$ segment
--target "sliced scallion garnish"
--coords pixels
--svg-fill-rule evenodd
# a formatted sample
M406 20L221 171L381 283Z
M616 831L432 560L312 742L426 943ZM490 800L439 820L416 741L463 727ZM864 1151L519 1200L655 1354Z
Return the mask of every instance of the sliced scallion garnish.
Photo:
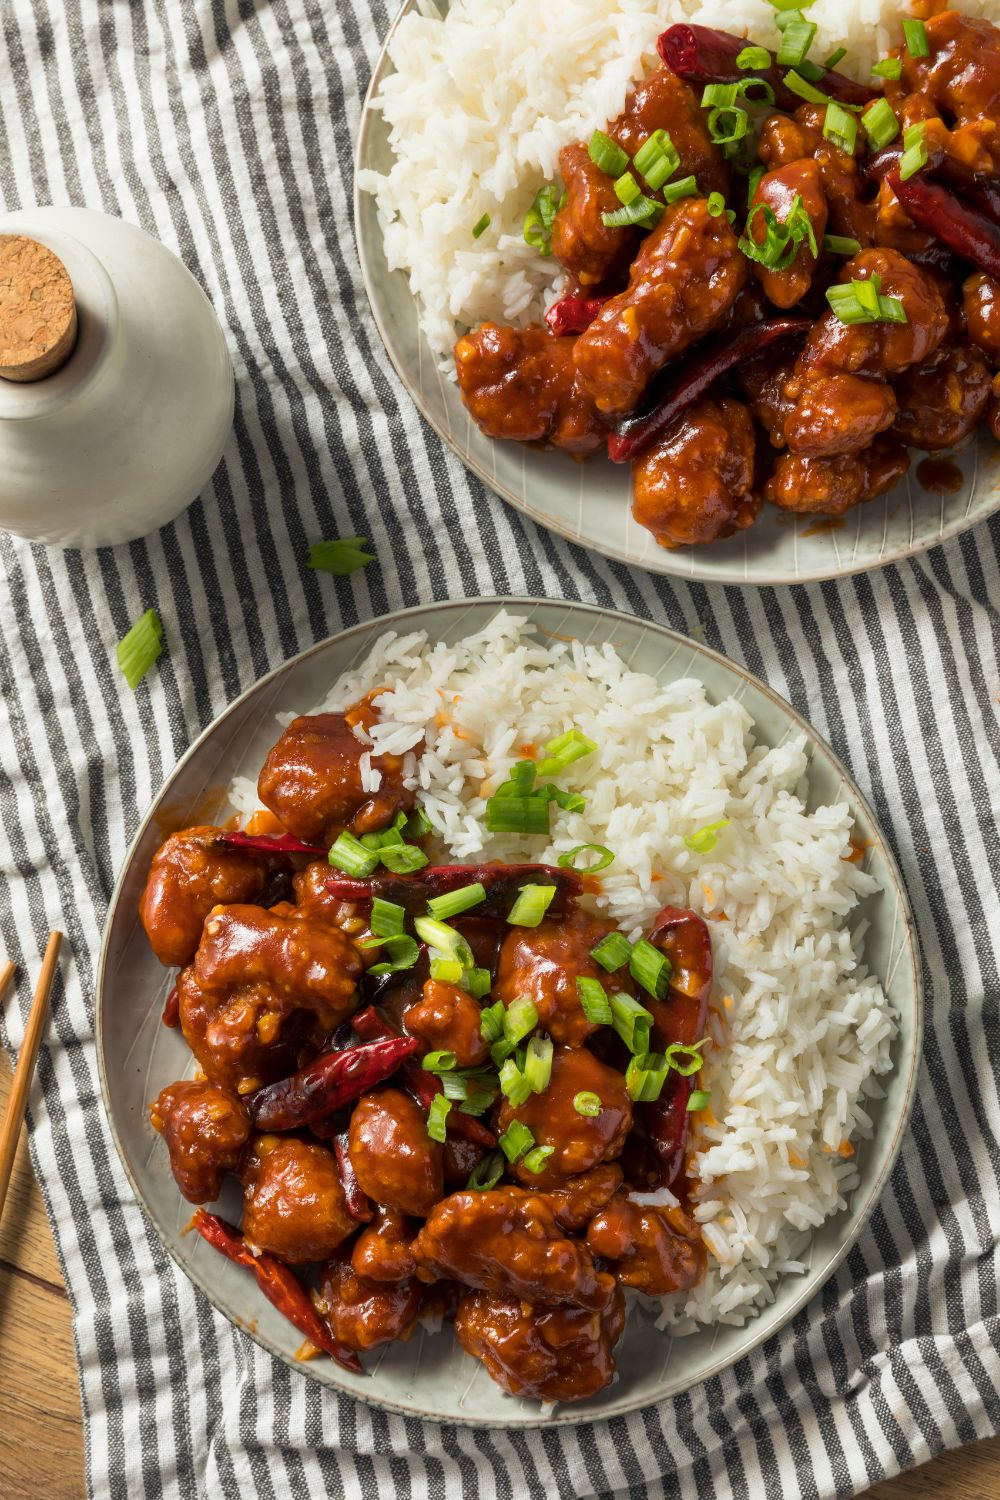
M884 98L880 98L871 105L861 117L872 148L878 150L886 146L896 137L900 129L899 121L888 101Z
M590 158L600 170L616 178L626 171L628 164L628 155L611 137L601 130L594 130L588 146L588 151Z
M539 777L552 776L560 773L572 763L593 753L598 748L597 743L586 736L580 730L573 728L548 742L544 745L545 755L536 768Z
M506 1007L502 1022L503 1037L514 1046L529 1034L538 1023L538 1013L535 1005L528 996L519 996Z
M514 1120L499 1138L498 1144L509 1162L513 1165L522 1156L536 1144L533 1134L530 1129L518 1120Z
M663 205L641 194L631 202L617 210L602 213L602 222L605 227L616 228L635 226L652 227L662 215Z
M553 1042L547 1037L532 1036L527 1045L523 1075L531 1091L537 1094L543 1093L548 1086L551 1078L553 1058Z
M710 1102L711 1095L709 1091L705 1090L693 1090L689 1098L686 1108L687 1112L698 1112L707 1108Z
M691 1046L679 1043L674 1043L667 1048L664 1054L664 1059L667 1065L682 1076L687 1077L691 1076L703 1066L704 1060L701 1050L708 1039L704 1038L698 1043Z
M629 1049L634 1054L645 1052L648 1047L649 1035L653 1020L651 1013L633 996L621 992L611 995L609 1002L613 1027Z
M426 916L419 916L414 919L414 928L418 936L431 948L461 964L464 969L474 967L474 958L470 947L460 933L434 917Z
M594 844L581 844L559 856L556 862L560 867L581 870L585 873L595 873L608 867L614 860L615 856L612 851L605 846ZM592 851L598 856L593 862L584 864L580 862L578 857Z
M614 972L628 962L632 952L632 946L621 932L610 932L590 952L590 957L609 972Z
M475 967L465 972L463 983L469 994L476 999L481 999L489 994L492 983L492 977L489 969L480 967Z
M152 608L143 613L117 645L117 662L130 688L134 691L161 654L162 648L163 627L156 609Z
M442 1143L446 1140L446 1124L448 1115L452 1107L452 1102L443 1093L435 1096L432 1100L429 1107L426 1127L428 1136L433 1140Z
M384 960L370 968L368 972L375 976L404 971L414 967L419 957L419 946L414 938L405 933L391 937L367 940L363 946L378 946L388 955Z
M930 56L930 46L924 21L919 19L905 19L902 23L903 34L907 51L910 57L916 59Z
M379 854L368 849L353 835L345 830L338 837L328 852L328 862L354 878L365 878L373 873L379 863Z
M897 81L901 78L902 63L899 57L886 57L873 66L871 70L874 75L887 80Z
M346 576L372 562L375 555L364 550L370 544L364 536L322 541L311 545L306 566L313 570L327 572L334 576Z
M633 979L645 989L653 998L662 999L666 992L672 969L670 962L665 955L643 938L634 945L629 962L629 971Z
M428 900L428 910L431 916L439 920L446 920L482 903L486 898L485 888L479 881L456 890Z
M686 197L693 197L698 195L697 181L693 175L689 175L676 181L666 183L662 190L664 202L669 204Z
M581 1006L588 1021L594 1024L612 1024L613 1016L610 1002L601 982L595 978L578 975L576 983Z
M528 1170L537 1175L545 1169L545 1163L554 1152L554 1146L536 1146L525 1154L521 1164Z
M509 925L533 928L540 924L556 893L556 887L533 884L527 884L520 889L506 920Z
M600 1115L602 1108L602 1101L596 1093L591 1091L579 1091L572 1100L574 1110L583 1117L596 1117Z
M424 1070L437 1074L453 1071L457 1063L457 1056L453 1051L437 1050L426 1053L422 1059L422 1066Z
M878 322L907 323L907 316L901 299L881 294L881 277L874 275L866 281L854 279L847 283L831 286L825 294L832 311L844 325Z
M908 128L904 134L904 151L900 161L899 171L900 179L904 182L928 164L929 157L924 138L924 121Z
M742 70L757 70L769 68L772 64L772 57L769 51L761 46L750 45L742 49L736 58L736 66Z
M823 250L829 253L851 257L859 253L861 249L861 243L853 238L831 234L823 235L822 246Z
M485 812L485 824L488 832L532 834L548 834L550 830L549 800L533 796L501 796L502 788L487 801Z
M392 872L398 874L412 873L426 866L429 862L427 855L414 845L404 843L380 848L379 857L383 865Z
M629 172L625 172L614 182L614 190L620 202L626 205L632 202L641 196L641 188L633 175Z
M730 820L722 819L710 824L705 825L696 830L693 834L684 837L685 846L692 852L698 854L704 854L712 851L717 843L719 831L730 825Z
M633 1056L626 1071L626 1091L635 1102L652 1102L659 1098L670 1069L663 1054L644 1052Z
M725 199L722 192L714 191L709 194L707 201L707 205L709 214L714 217L719 217L724 213L726 208Z
M505 1008L502 1001L497 1001L492 1006L482 1008L480 1019L480 1035L485 1042L492 1043L500 1039L503 1034Z
M677 169L680 163L680 157L667 131L659 128L643 141L633 160L633 166L645 179L651 189L655 191L662 187Z
M500 1151L492 1151L482 1158L470 1175L466 1184L466 1189L473 1191L486 1191L494 1187L503 1175L504 1165L504 1157Z
M373 935L380 937L393 937L403 933L405 924L405 909L396 903L376 897L373 899L370 925Z
M848 155L853 155L857 137L858 124L857 119L852 113L844 109L835 101L831 101L826 107L823 130L824 137L830 140ZM884 100L878 102L885 104Z
M818 29L815 23L807 21L802 16L794 16L782 30L782 37L776 60L780 66L796 67L805 59Z
M546 258L551 255L551 232L556 215L565 202L565 193L559 198L557 186L549 184L539 190L523 221L523 237L526 243Z
M491 216L485 212L472 229L472 234L475 239L479 239L489 226L491 222Z

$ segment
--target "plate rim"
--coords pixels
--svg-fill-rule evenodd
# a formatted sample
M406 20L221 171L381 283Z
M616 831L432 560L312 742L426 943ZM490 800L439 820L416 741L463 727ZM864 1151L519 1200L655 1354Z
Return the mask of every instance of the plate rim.
M415 388L389 330L389 320L383 317L375 282L373 260L374 246L370 243L361 206L363 198L372 198L360 188L358 179L370 138L375 96L387 66L391 66L388 49L401 22L420 0L402 0L382 43L365 92L353 162L352 207L356 248L365 294L379 337L403 388L425 422L465 468L472 472L492 493L545 530L600 557L657 576L671 576L691 584L763 588L834 581L885 568L929 551L984 523L1000 509L1000 478L995 486L993 507L972 522L960 515L925 539L905 541L877 559L845 562L832 570L780 571L761 579L750 576L734 564L708 574L699 569L698 559L706 548L660 549L645 561L639 561L624 549L606 542L599 546L574 532L568 524L533 506L528 499L514 494L470 450L464 450L451 432L440 428L421 392ZM388 271L389 276L404 273Z
M95 979L95 1047L104 1116L136 1203L177 1268L207 1300L215 1313L299 1374L311 1376L310 1366L277 1348L259 1330L233 1318L217 1302L206 1276L180 1258L171 1241L176 1231L162 1224L147 1202L132 1171L112 1108L104 1051L110 942L125 882L141 842L179 774L212 735L256 692L308 658L356 635L405 627L425 629L414 620L479 606L516 611L542 604L607 621L642 627L708 659L757 690L807 736L811 758L818 750L841 779L847 794L877 835L902 918L913 983L913 1025L910 1066L903 1099L887 1155L859 1210L850 1208L851 1228L816 1277L809 1276L773 1325L758 1331L758 1318L749 1319L738 1347L708 1364L693 1383L700 1386L750 1355L775 1336L819 1293L843 1262L872 1215L896 1163L915 1103L925 1027L925 994L919 935L902 873L872 807L831 745L795 707L747 668L704 643L665 624L585 601L555 600L526 594L438 600L404 608L355 624L324 638L271 669L241 692L198 734L162 782L129 845L110 896ZM331 1362L332 1378L316 1381L340 1394L387 1411L432 1422L475 1429L532 1430L607 1421L676 1397L676 1391L640 1400L607 1414L578 1411L571 1405L548 1416L521 1413L517 1420L446 1416L408 1406L383 1395L356 1391L340 1383L336 1365Z

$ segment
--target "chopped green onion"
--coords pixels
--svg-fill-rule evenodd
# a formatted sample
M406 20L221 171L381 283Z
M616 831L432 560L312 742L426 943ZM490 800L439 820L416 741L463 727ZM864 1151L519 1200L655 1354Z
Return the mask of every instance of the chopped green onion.
M520 796L503 796L498 792L486 802L485 823L488 832L509 832L525 834L548 834L550 830L549 800Z
M846 56L847 50L845 46L840 46L823 61L823 70L828 71L834 69L842 59Z
M135 691L139 683L154 664L162 651L163 628L156 608L151 608L142 614L117 645L117 662L130 688Z
M927 164L929 159L926 145L924 141L924 123L922 122L907 129L904 135L904 151L900 161L899 174L902 181L906 181Z
M605 846L594 844L581 844L563 854L558 857L557 863L561 868L581 869L586 873L593 873L607 868L614 860L615 856L612 851ZM576 857L589 851L594 851L598 857L591 863L581 866Z
M536 195L523 223L523 238L528 245L535 249L544 257L551 256L551 231L556 216L565 201L565 193L560 199L557 195L559 191L555 185L545 185Z
M899 57L886 57L872 67L871 72L875 75L887 80L898 81L901 76L902 63Z
M756 70L769 68L773 61L771 53L763 47L751 45L743 48L736 58L736 66L742 70Z
M519 891L513 906L506 919L509 925L533 928L540 924L556 893L556 887L533 884L526 884Z
M527 996L519 996L506 1008L502 1023L503 1035L506 1040L515 1045L530 1033L538 1023L538 1014L536 1006Z
M850 237L828 234L823 236L822 245L823 250L829 253L851 257L859 253L861 249L860 242Z
M419 916L414 919L414 927L418 936L432 948L462 964L463 968L471 968L474 964L474 958L468 944L461 934L441 921L429 916Z
M492 1063L499 1068L502 1064L515 1050L515 1044L505 1037L501 1037L490 1046L490 1054Z
M596 1093L591 1091L579 1091L572 1100L574 1110L583 1117L596 1117L600 1115L602 1108L602 1101Z
M670 1069L663 1055L657 1053L643 1052L632 1057L626 1072L626 1091L635 1102L652 1102L659 1098Z
M595 1024L611 1024L613 1019L611 1005L603 986L599 980L585 976L578 976L576 983L581 1006L588 1021Z
M663 188L663 198L665 203L669 204L686 197L693 197L698 195L698 189L696 180L693 174L673 182L668 182Z
M717 107L730 107L735 105L739 92L736 83L710 83L704 87L701 99L702 108Z
M476 1075L466 1075L466 1098L459 1104L460 1112L474 1116L483 1114L493 1105L496 1095L496 1088L492 1078Z
M443 1093L437 1095L432 1099L429 1107L426 1127L429 1138L440 1143L446 1141L446 1124L448 1115L452 1107L452 1102Z
M396 903L375 896L372 904L371 923L372 933L379 937L390 937L402 934L405 926L405 909Z
M457 1063L457 1055L451 1051L438 1050L426 1053L422 1060L422 1068L429 1072L438 1074L454 1070Z
M379 863L379 854L371 852L353 835L344 830L338 837L328 852L328 862L348 874L356 878L365 878L371 875Z
M794 71L788 71L784 76L784 83L791 91L808 102L826 104L830 102L829 96L823 93L808 82L798 73Z
M535 1143L532 1131L518 1120L514 1120L499 1138L498 1144L509 1162L513 1165L527 1151L533 1147Z
M588 146L589 157L600 170L616 178L624 172L628 165L628 155L614 140L601 130L594 130Z
M900 128L899 121L888 101L884 98L880 98L871 105L861 117L872 148L878 150L886 146L898 135Z
M904 306L899 298L881 295L881 277L873 276L866 282L854 279L848 283L831 286L826 293L828 304L840 322L846 325L876 322L907 323L907 318Z
M492 1005L482 1009L480 1017L480 1033L483 1040L489 1043L499 1040L503 1034L505 1010L503 1002L499 1000Z
M655 131L642 143L633 160L633 166L645 179L652 190L656 191L673 175L680 163L679 155L667 131L660 129Z
M431 980L460 986L466 971L458 960L439 958L430 961L429 970Z
M718 840L718 831L730 825L731 820L723 819L716 822L703 826L690 835L684 837L684 843L691 852L698 854L704 854L712 851Z
M724 147L734 145L749 133L749 117L746 111L739 107L719 107L711 109L707 121L707 127L710 139L716 144Z
M739 80L735 86L739 95L741 95L754 103L764 103L770 107L774 107L775 99L773 87L767 79L760 77L753 77ZM760 88L763 92L759 99L751 99L750 90Z
M614 190L620 202L627 205L641 196L641 188L631 172L626 172L615 181Z
M641 1053L647 1050L650 1030L653 1018L650 1012L634 997L622 992L612 995L609 1002L612 1015L612 1025L632 1053Z
M306 566L313 570L326 572L336 576L346 576L374 561L375 554L364 551L370 543L363 536L344 539L321 541L311 545Z
M533 795L540 799L544 797L547 801L554 801L562 810L572 812L581 812L585 810L587 804L585 798L579 793L565 791L556 787L551 782L536 791Z
M504 1157L500 1151L491 1151L479 1161L470 1175L466 1184L466 1190L477 1191L486 1191L494 1187L503 1175L504 1167Z
M782 13L800 10L802 6L802 0L771 0L772 5L777 14L774 19L776 24L780 27L783 17Z
M859 304L868 317L869 321L877 321L879 314L879 285L869 280L858 280L852 284Z
M485 212L472 229L472 234L475 239L479 239L489 226L491 222L491 216Z
M526 1169L537 1175L544 1171L546 1161L553 1153L555 1148L551 1146L537 1146L525 1154L522 1164Z
M810 2L809 0L803 5L802 0L795 0L795 3L783 5L779 8L780 12L774 18L774 24L779 31L783 33L786 27L795 21L804 19L803 12Z
M725 210L725 199L722 193L714 191L709 194L707 202L708 211L711 216L719 218Z
M653 998L662 999L665 994L672 971L672 967L667 957L643 937L634 946L629 962L629 973Z
M711 1096L709 1091L705 1090L693 1090L690 1096L686 1108L687 1112L697 1112L706 1109L710 1103Z
M418 840L433 831L432 825L421 806L416 806L406 821L403 829L410 840Z
M788 269L796 258L801 244L806 240L814 257L818 257L818 250L811 218L805 209L800 194L795 194L785 223L778 220L770 206L762 200L755 201L748 217L744 235L739 241L739 248L746 257L763 265L770 270L780 272ZM765 226L765 239L759 243L752 234L753 222L759 214Z
M514 796L529 796L534 786L536 778L536 766L530 759L523 759L514 763L509 772L507 781L499 790L503 795Z
M635 200L615 211L602 213L602 222L605 227L613 228L635 226L651 227L663 213L662 205L640 194Z
M392 872L398 874L412 873L426 866L429 862L428 856L416 846L404 843L397 846L382 847L379 852L379 857L383 865Z
M448 1099L461 1104L467 1100L469 1092L469 1084L467 1078L462 1074L457 1074L453 1072L445 1071L438 1075L445 1095Z
M365 946L378 946L384 949L388 956L386 960L371 967L368 972L375 976L404 971L414 967L419 957L419 946L414 939L407 934L401 934L395 936L367 941Z
M826 107L823 130L824 137L830 140L848 155L853 155L857 138L858 123L857 118L835 101L831 101ZM881 99L880 104L886 104Z
M532 1092L540 1094L548 1087L551 1077L553 1057L553 1042L547 1037L532 1036L528 1042L523 1075Z
M805 59L817 32L817 25L799 16L795 16L782 30L782 38L776 58L777 65L796 67Z
M463 983L469 994L476 999L482 999L490 993L492 982L492 976L489 969L480 967L474 967L465 973Z
M427 902L429 914L441 921L457 915L483 902L486 898L486 892L482 883L477 882L432 899Z
M682 1076L686 1077L691 1076L703 1066L704 1060L700 1049L705 1045L707 1038L692 1047L679 1043L675 1043L668 1047L664 1054L664 1059L667 1065Z
M921 20L907 19L902 21L902 26L906 48L911 58L921 58L930 56L930 48L925 23Z
M632 946L620 932L610 932L590 952L590 957L609 972L614 972L628 962L632 952Z
M597 744L574 727L544 745L545 755L536 767L539 778L558 774L576 761L589 755L598 749Z

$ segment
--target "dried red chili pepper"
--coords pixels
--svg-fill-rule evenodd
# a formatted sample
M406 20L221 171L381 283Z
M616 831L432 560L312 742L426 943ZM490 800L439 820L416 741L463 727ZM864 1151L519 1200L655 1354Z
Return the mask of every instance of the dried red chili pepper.
M166 998L161 1020L164 1025L175 1030L180 1024L179 1001L179 992L176 983Z
M735 60L748 44L746 38L699 25L677 24L669 27L658 38L657 47L662 60L674 73L690 82L701 83L731 83L750 78L764 78L771 84L778 109L793 111L804 101L783 83L787 69L778 65L772 52L770 66L763 69L740 69ZM874 91L835 71L827 70L817 85L829 97L844 103L863 105L875 96Z
M356 1047L324 1053L293 1075L258 1090L249 1102L250 1115L255 1127L262 1130L288 1130L307 1125L356 1100L362 1093L391 1076L405 1059L417 1050L418 1042L414 1038L394 1036Z
M702 396L719 377L771 343L795 334L804 335L812 325L809 319L797 315L773 319L721 334L701 344L682 366L674 370L652 392L648 404L623 419L608 439L608 456L615 463L628 462L647 447L686 409Z
M356 1354L335 1341L310 1300L306 1290L290 1268L269 1252L252 1253L240 1231L218 1216L198 1208L191 1224L212 1247L235 1263L252 1270L264 1295L308 1340L346 1369L357 1374L363 1373L363 1368Z
M584 889L584 883L580 875L573 871L541 864L511 865L492 864L488 865L452 865L426 868L412 875L397 875L383 870L364 880L334 875L327 883L327 891L343 900L362 901L378 897L398 903L409 913L422 912L428 899L454 891L470 884L481 883L486 891L486 899L475 908L474 916L506 916L521 886L539 880L556 887L556 893L548 910L550 915L564 915Z
M305 854L317 859L326 859L328 850L302 841L289 834L273 835L252 835L235 830L222 830L218 836L218 841L228 846L262 854L278 856L296 854Z
M918 225L927 230L955 253L991 276L1000 278L1000 226L981 212L965 203L954 193L929 179L924 173L918 173L903 182L897 172L891 172L887 180L909 217Z
M349 1137L347 1132L341 1132L333 1138L334 1150L345 1198L346 1208L351 1217L361 1222L368 1222L374 1217L374 1206L360 1186L351 1161L348 1148Z
M951 188L965 205L979 211L994 223L1000 226L1000 179L974 172L953 157L946 156L932 145L928 165L921 171L921 176L932 181L939 181ZM868 184L879 183L898 171L904 148L897 143L884 148L863 160L859 167L861 178Z
M604 304L605 298L585 298L572 293L561 298L551 305L545 314L545 321L553 333L560 336L583 333L590 325Z

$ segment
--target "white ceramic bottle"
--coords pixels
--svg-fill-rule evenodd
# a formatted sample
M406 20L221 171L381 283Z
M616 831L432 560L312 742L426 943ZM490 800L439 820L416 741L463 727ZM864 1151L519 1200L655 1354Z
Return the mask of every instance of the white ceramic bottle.
M85 208L43 207L0 216L0 236L22 236L50 249L61 262L71 283L77 325L69 356L50 374L0 372L0 528L32 540L74 547L112 545L140 537L174 519L201 491L219 462L232 424L234 404L233 371L223 331L202 289L176 256L135 226Z

